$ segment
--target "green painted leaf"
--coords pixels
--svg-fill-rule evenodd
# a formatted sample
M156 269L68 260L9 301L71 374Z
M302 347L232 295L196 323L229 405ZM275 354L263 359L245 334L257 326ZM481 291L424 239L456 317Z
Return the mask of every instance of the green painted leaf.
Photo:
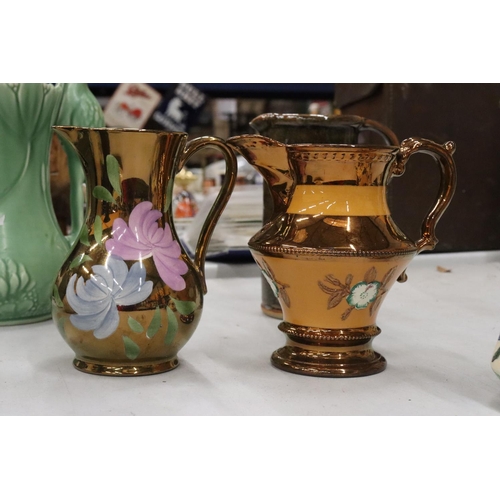
M499 347L493 356L492 361L493 362L500 357L500 347Z
M178 322L175 313L167 306L167 310L168 326L167 333L165 337L165 344L168 345L172 343L175 337L178 330Z
M196 303L192 301L182 301L174 299L172 299L175 304L177 310L180 314L184 315L188 315L195 311L197 307Z
M107 155L106 160L107 171L108 177L112 186L117 193L121 196L122 195L120 177L120 166L118 160L112 155Z
M59 291L57 286L58 285L54 284L53 289L53 297L55 302L57 306L61 308L63 307L63 303L60 297Z
M106 201L110 203L115 203L115 201L112 195L107 189L102 186L97 186L93 189L93 193L92 191L94 197L100 200Z
M80 238L80 242L85 245L88 246L90 246L89 236L88 229L86 224L84 224L81 231Z
M141 333L144 331L144 327L136 320L130 316L128 318L128 324L132 331L136 333Z
M74 258L70 264L70 269L72 269L77 267L83 263L88 261L92 261L93 259L89 256L83 253L78 255Z
M102 239L102 221L100 216L96 216L93 227L94 237L97 244L100 244Z
M159 307L155 308L155 312L147 330L146 336L150 339L154 337L160 328L161 326L161 312Z
M137 358L140 353L140 349L138 345L128 337L127 336L123 336L125 351L126 356L131 360L133 360Z

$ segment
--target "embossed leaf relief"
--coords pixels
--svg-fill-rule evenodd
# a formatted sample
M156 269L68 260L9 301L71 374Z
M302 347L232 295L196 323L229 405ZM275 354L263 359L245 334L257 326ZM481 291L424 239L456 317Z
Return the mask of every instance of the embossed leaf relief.
M8 317L21 314L26 315L32 315L36 313L39 305L37 293L35 289L36 283L29 275L25 268L21 263L17 263L7 257L0 260L0 317Z
M276 278L273 272L266 261L263 258L262 261L261 270L266 280L269 284L276 298L279 299L281 298L286 306L290 307L291 303L286 288L289 288L290 285L279 282Z
M331 309L340 305L345 300L348 305L347 309L342 314L341 319L346 320L354 309L361 310L369 307L369 312L372 316L379 306L383 296L388 290L388 284L396 269L396 267L391 268L384 276L381 281L377 281L377 269L373 266L366 272L363 280L352 285L353 278L352 274L348 274L343 283L331 273L324 277L324 281L318 281L318 285L321 290L329 296L327 304L327 309Z
M0 198L11 192L16 184L23 179L26 173L39 170L48 159L45 155L39 156L40 145L50 138L50 126L53 122L53 114L60 104L63 94L65 84L15 83L1 83L0 88L0 136L5 142L1 152L2 162L5 166L2 170L2 179L0 183Z

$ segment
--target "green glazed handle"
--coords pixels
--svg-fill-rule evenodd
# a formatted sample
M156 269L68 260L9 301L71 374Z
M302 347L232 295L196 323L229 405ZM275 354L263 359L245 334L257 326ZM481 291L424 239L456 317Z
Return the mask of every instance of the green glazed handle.
M63 94L55 125L87 127L105 127L104 115L101 106L86 83L62 83ZM85 207L84 192L85 174L81 162L77 153L70 145L63 141L62 145L67 157L70 182L70 200L71 232L65 236L71 248L74 245L80 233L85 220Z
M221 139L215 137L205 136L191 140L187 143L177 172L179 172L190 157L204 147L211 147L219 150L222 152L226 165L225 175L219 192L203 224L196 246L194 258L194 265L198 270L202 279L203 293L207 292L205 276L205 259L211 237L219 218L227 203L236 183L237 173L237 162L235 154L229 146Z
M425 218L422 224L422 234L420 239L416 243L417 253L427 250L433 250L438 242L435 233L435 228L440 218L450 203L456 188L457 178L456 167L452 156L455 151L455 144L451 141L446 142L443 146L432 141L419 138L410 138L404 140L401 145L396 161L392 169L391 174L398 177L404 173L406 163L413 154L418 153L424 153L433 157L436 161L440 168L441 178L439 192L436 202Z

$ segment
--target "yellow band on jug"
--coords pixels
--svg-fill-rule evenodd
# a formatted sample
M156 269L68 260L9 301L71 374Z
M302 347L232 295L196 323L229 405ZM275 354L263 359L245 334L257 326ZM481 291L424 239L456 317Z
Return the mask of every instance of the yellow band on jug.
M387 203L384 186L363 186L341 185L297 185L287 212L294 214L314 215L316 214L342 216L366 216L389 215L390 211Z

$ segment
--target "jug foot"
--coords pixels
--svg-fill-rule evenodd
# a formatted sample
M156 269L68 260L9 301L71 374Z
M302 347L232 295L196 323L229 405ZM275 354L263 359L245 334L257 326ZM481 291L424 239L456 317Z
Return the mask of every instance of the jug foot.
M332 352L324 352L319 349L315 350L314 346L306 347L300 347L287 345L275 351L272 355L271 360L273 365L278 368L286 371L304 375L323 377L354 377L372 375L383 371L386 367L386 361L384 357L370 348L362 351L336 353Z
M308 327L282 322L278 328L287 335L287 344L273 353L271 358L272 364L276 367L286 371L306 375L326 377L353 377L371 375L381 372L386 368L386 361L383 356L373 350L372 345L373 338L381 332L375 324L364 327L343 329L332 329Z
M75 368L83 372L101 375L116 376L136 376L157 374L169 371L174 369L180 364L177 358L169 359L171 360L155 363L139 363L127 365L119 364L114 365L109 363L107 364L98 363L75 358L73 364Z

